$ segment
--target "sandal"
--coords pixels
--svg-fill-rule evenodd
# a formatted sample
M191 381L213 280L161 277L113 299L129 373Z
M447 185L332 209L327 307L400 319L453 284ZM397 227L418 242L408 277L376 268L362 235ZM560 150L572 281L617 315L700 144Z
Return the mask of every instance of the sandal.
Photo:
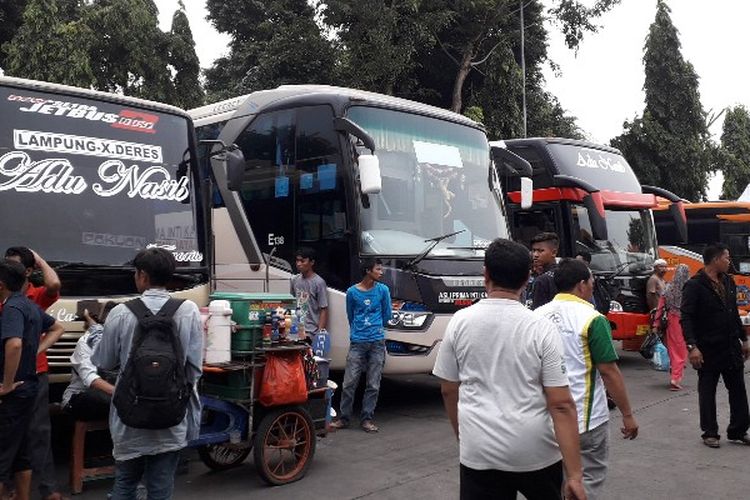
M672 391L678 391L683 389L683 387L678 383L674 381L670 381L670 385L669 390Z
M377 425L371 420L366 420L361 423L361 428L366 432L371 433L375 433L379 431L379 429Z
M720 447L720 443L719 438L713 437L707 437L703 438L703 444L708 447L711 448L718 448Z
M339 418L332 421L329 425L329 429L333 430L337 430L344 429L349 427L349 422L343 419Z

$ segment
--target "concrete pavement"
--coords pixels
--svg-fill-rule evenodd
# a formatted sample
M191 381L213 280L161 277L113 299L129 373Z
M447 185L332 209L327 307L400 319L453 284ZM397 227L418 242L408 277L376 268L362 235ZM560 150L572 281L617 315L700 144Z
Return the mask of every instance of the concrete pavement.
M293 499L312 496L328 500L347 499L453 499L458 497L458 448L443 409L437 380L426 375L407 378L386 379L383 383L377 421L382 428L379 434L367 434L356 428L340 431L319 441L315 458L305 478L297 483L275 488L265 486L256 473L251 458L236 469L219 473L210 472L192 453L189 473L178 477L175 499ZM721 449L713 450L702 445L698 426L697 379L694 370L686 369L685 390L675 393L668 390L668 374L654 371L638 354L621 352L621 364L641 431L637 441L625 441L619 438L619 410L612 411L611 466L606 488L606 499L629 499L732 500L750 498L750 447L728 443L723 439ZM112 481L86 483L83 495L75 497L81 500L103 499ZM728 410L726 392L720 383L718 391L719 422L723 433L728 421Z

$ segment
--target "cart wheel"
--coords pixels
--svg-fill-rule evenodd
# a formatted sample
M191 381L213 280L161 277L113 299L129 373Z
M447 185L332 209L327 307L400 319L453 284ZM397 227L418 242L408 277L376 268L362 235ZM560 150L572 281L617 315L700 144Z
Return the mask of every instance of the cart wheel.
M247 457L251 451L251 447L242 448L220 444L209 444L198 448L198 453L201 460L206 466L213 470L218 471L227 470L240 465Z
M314 455L316 444L316 439L313 422L308 412L300 407L288 407L274 410L264 416L256 432L254 440L254 460L257 471L266 482L272 485L283 485L301 479L305 474Z

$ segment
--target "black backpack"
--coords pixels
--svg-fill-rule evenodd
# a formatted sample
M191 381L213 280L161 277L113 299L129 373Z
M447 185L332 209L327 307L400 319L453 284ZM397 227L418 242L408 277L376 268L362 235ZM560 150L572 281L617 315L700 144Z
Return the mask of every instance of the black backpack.
M127 426L140 429L166 429L180 424L184 420L192 391L192 387L187 381L183 351L173 316L184 300L170 298L157 313L153 314L139 298L124 303L135 315L138 321L127 362L117 384L113 399L113 403L120 419Z

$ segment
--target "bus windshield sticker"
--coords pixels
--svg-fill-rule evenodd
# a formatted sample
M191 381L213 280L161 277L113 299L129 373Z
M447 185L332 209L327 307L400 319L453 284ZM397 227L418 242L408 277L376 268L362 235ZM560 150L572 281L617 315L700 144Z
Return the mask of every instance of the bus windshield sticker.
M275 197L280 198L289 197L289 177L284 176L280 176L275 178Z
M75 168L68 159L55 158L32 161L28 154L21 151L11 151L0 157L0 191L14 190L19 192L78 195L87 190L89 185L83 177L74 174ZM189 176L183 176L178 180L172 178L168 170L161 166L152 166L141 170L137 164L126 166L121 160L109 160L102 163L97 170L100 182L95 183L91 186L94 193L102 197L110 197L125 191L128 197L168 201L184 201L189 195Z
M88 156L99 156L114 159L130 160L134 161L162 163L163 159L161 146L142 144L108 139L38 131L14 130L14 144L16 149L25 150L72 154Z
M68 101L63 101L10 94L7 100L29 105L18 107L21 112L42 114L75 119L83 119L110 124L111 127L126 130L152 134L156 132L156 125L159 120L159 116L130 109L123 109L116 113L106 113L98 110L97 106L81 104Z
M314 175L310 173L305 173L300 176L300 190L308 190L313 188Z
M586 149L580 149L578 152L577 166L588 168L596 168L624 174L627 170L620 160L622 159L616 155L608 154L603 154L597 151Z
M463 168L463 164L459 148L455 146L444 145L435 143L413 140L413 145L418 163L425 163L448 167Z
M336 164L325 164L318 166L317 172L318 174L319 188L321 191L328 190L334 190L336 187Z

